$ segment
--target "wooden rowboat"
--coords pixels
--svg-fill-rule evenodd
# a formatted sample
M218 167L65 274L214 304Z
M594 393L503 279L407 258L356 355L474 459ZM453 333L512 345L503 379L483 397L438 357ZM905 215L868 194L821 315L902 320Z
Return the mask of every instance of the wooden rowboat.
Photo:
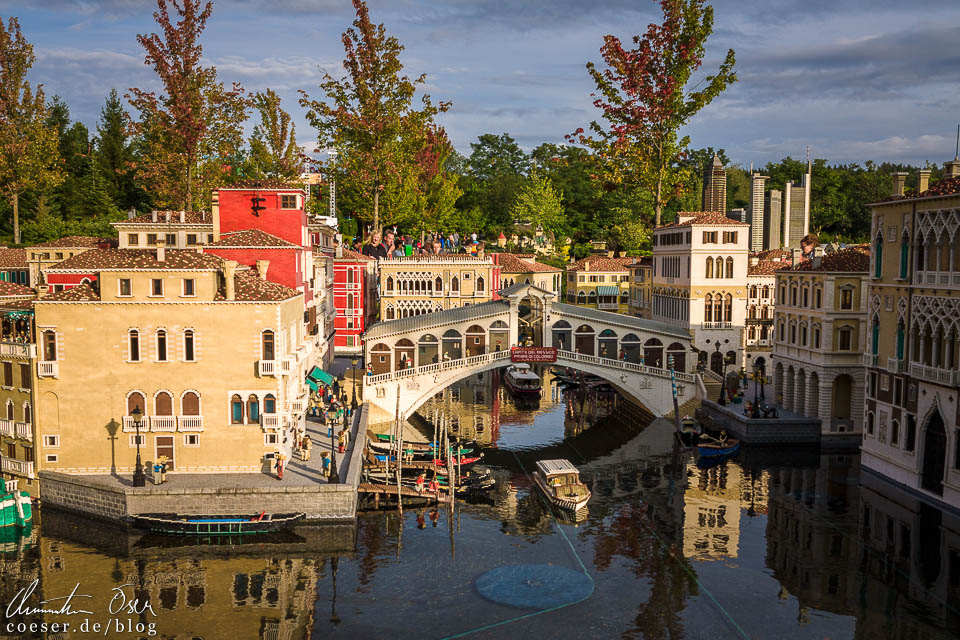
M183 515L167 513L146 513L133 516L133 523L139 528L158 532L183 535L198 535L249 534L272 532L291 526L305 517L304 513L293 513L271 514L262 512L254 515Z

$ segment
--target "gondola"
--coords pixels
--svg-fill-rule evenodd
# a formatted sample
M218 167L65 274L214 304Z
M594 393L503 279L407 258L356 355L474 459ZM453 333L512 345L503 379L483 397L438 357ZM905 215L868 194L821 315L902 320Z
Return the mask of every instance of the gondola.
M304 513L289 513L273 514L262 512L254 515L183 515L168 513L146 513L133 516L133 524L139 528L157 532L182 535L196 535L203 536L227 534L253 534L277 531L293 525L305 517Z
M470 457L462 456L458 459L453 460L454 465L467 466L475 463L482 459L482 453L481 455ZM383 464L388 462L388 456L376 454L378 455L374 455L376 462ZM434 459L433 464L439 467L446 467L446 460L440 459ZM396 456L391 455L389 458L389 462L393 463L396 462Z
M416 458L428 458L434 455L434 448L430 446L423 446L420 442L413 445L408 445L408 443L403 443L404 450L407 454L411 454ZM393 443L368 441L368 443L371 449L382 454L393 453L395 447ZM473 452L473 448L462 445L458 453L460 455L466 455Z
M740 444L739 439L727 438L723 432L719 439L705 434L700 434L697 446L698 452L701 457L716 457L728 456L733 454L739 450Z

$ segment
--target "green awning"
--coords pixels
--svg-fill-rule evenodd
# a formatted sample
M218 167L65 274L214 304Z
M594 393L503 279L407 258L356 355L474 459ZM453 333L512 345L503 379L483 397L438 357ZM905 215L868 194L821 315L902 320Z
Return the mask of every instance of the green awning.
M596 287L597 295L604 296L619 296L619 289L617 286L601 285Z
M318 367L315 366L308 374L307 378L312 380L318 384L330 385L334 382L334 378L329 374Z
M312 380L311 378L307 377L305 381L307 385L311 390L313 392L317 392L319 387L317 383Z

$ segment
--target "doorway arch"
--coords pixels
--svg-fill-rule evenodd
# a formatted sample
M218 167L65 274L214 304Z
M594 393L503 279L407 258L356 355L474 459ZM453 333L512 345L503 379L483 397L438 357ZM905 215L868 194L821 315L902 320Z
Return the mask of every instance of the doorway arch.
M575 333L576 351L586 355L594 355L595 351L595 330L590 326L585 324L578 327Z
M946 446L946 434L944 422L938 407L935 407L928 419L924 431L921 471L921 487L938 495L943 495L943 480L945 468Z

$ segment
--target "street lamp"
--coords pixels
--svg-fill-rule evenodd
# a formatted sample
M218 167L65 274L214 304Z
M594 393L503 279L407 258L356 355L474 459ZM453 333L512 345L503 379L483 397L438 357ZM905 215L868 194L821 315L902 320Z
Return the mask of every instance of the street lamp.
M339 484L339 478L336 463L336 437L333 426L336 424L336 416L331 417L328 412L327 419L331 426L329 431L331 436L331 463L330 474L328 480L328 484ZM346 419L346 412L344 412L344 422Z
M759 364L760 372L760 399L765 400L764 388L765 378L765 362Z
M758 414L759 404L759 386L761 378L761 364L755 360L754 363L754 388L755 392L754 407L754 412Z
M356 410L357 406L357 396L356 392L357 382L357 367L359 363L359 360L357 356L353 356L352 360L353 372L352 398L351 403L351 411Z
M145 476L142 465L140 449L140 432L142 413L138 406L131 411L130 417L132 418L136 433L136 464L133 479L133 487L145 487Z

